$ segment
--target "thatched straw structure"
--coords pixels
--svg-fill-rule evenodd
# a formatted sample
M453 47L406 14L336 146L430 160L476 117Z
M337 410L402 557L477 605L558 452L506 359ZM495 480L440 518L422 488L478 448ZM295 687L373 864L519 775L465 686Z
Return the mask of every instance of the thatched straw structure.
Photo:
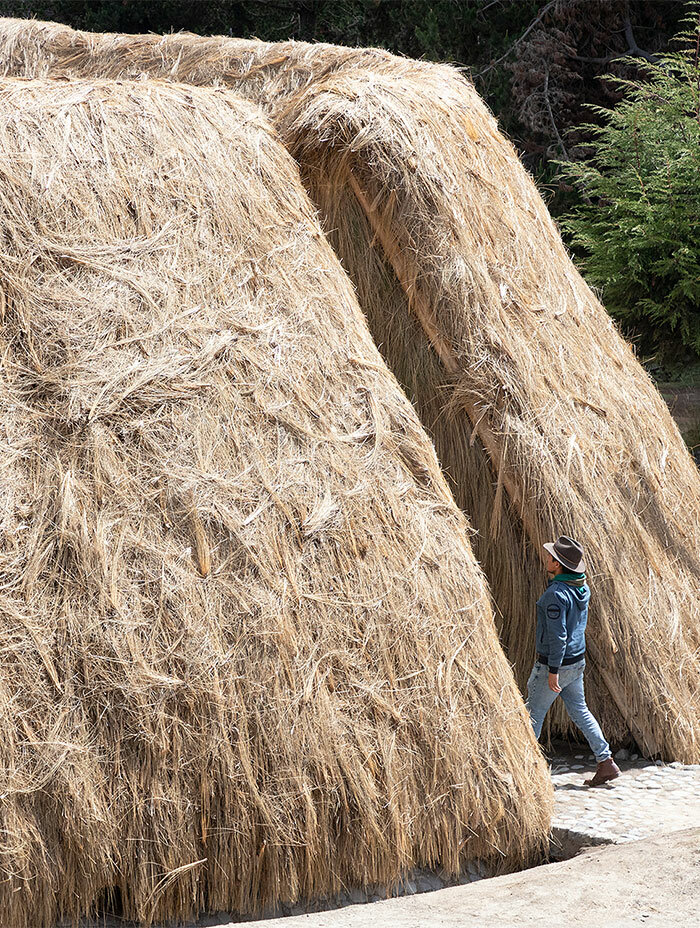
M392 883L407 866L440 864L453 871L471 857L512 868L538 857L548 837L551 785L493 623L487 587L470 549L469 527L452 499L419 419L377 352L346 276L321 231L294 164L259 112L231 94L163 83L0 81L0 352L3 495L0 507L0 592L3 624L0 690L0 923L18 928L49 925L62 916L76 918L118 890L124 915L145 921L209 910L250 911L367 882Z
M589 638L590 701L612 740L621 741L630 732L647 753L700 762L700 481L695 467L661 397L569 259L536 188L471 85L452 68L394 58L383 52L289 43L277 45L222 38L93 35L50 24L6 20L0 28L7 69L29 74L175 77L192 83L229 85L265 107L301 167L303 180L322 212L331 241L353 279L376 341L428 427L458 500L480 532L476 546L500 611L501 637L522 686L533 657L533 600L544 583L538 556L541 543L555 532L574 534L587 546L594 599ZM563 713L552 715L551 731L567 732L568 724Z
M502 616L501 637L523 687L533 659L533 603L542 588L541 543L562 532L585 544L594 598L588 641L591 703L612 742L625 740L628 730L646 753L693 762L700 761L700 485L695 466L661 396L570 261L537 190L472 88L448 70L411 74L404 65L396 74L373 76L370 94L367 75L343 72L310 86L283 120L288 145L303 166L302 175L331 232L331 240L357 286L359 298L388 363L415 402L453 484L456 498L481 533L476 548ZM568 723L560 703L549 729L566 730Z

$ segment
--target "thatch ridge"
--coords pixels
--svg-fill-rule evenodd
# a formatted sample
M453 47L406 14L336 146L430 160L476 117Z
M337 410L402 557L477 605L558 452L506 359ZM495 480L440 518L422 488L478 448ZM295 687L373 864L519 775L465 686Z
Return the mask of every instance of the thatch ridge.
M149 921L210 910L246 912L367 882L392 883L406 866L439 864L454 871L469 857L513 868L537 857L547 843L552 786L495 631L486 584L471 552L469 527L450 496L431 444L375 347L346 276L321 232L293 162L259 112L233 95L166 83L0 81L1 312L0 421L3 431L0 578L3 627L0 814L0 921L15 928L35 928L87 913L112 889L120 892L125 917Z
M589 550L594 602L591 618L591 703L613 740L622 741L630 730L645 751L688 761L700 761L700 599L700 490L697 471L660 396L569 259L536 188L471 85L451 67L398 59L382 51L190 36L96 36L57 26L6 21L0 32L27 69L43 73L169 76L193 82L230 85L266 107L300 165L306 185L321 209L331 240L353 279L377 342L431 431L458 500L479 530L477 549L501 613L501 635L522 687L533 656L532 601L542 581L538 547L555 530L577 535ZM567 732L569 725L562 712L552 714L552 731Z
M162 35L82 32L57 23L0 17L0 74L31 78L88 76L97 69L102 78L139 80L146 76L155 76L202 86L230 86L269 112L276 110L285 99L318 78L345 67L392 67L397 58L384 50L372 48L347 48L323 43L313 44L294 41L275 43L216 36L208 37L185 32Z

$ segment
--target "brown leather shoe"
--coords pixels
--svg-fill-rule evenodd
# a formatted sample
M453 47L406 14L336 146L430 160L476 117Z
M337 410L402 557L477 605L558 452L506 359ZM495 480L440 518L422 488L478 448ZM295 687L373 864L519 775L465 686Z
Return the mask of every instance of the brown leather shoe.
M586 786L593 787L600 786L619 777L621 772L619 768L615 763L612 757L611 757L602 762L598 763L596 772L592 778L584 781Z

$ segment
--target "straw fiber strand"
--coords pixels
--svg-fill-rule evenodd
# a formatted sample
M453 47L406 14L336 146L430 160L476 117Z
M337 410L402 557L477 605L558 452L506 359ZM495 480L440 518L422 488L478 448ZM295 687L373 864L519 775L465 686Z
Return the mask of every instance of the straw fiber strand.
M495 629L486 583L471 552L469 524L454 503L418 418L376 349L349 282L321 231L292 160L259 112L230 93L166 84L7 80L0 82L0 412L3 488L0 504L0 603L3 628L0 685L0 923L35 928L86 914L117 894L125 917L144 922L219 910L246 913L371 882L391 885L408 866L440 864L452 872L474 857L508 869L536 860L547 844L552 788Z

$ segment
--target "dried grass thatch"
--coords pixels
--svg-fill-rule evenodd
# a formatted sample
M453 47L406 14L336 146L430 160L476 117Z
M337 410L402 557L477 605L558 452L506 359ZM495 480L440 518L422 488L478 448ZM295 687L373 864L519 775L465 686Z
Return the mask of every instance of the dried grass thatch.
M391 74L340 72L312 85L280 119L280 128L331 233L331 240L353 278L376 339L435 439L440 459L453 480L457 499L481 533L477 549L502 615L502 639L523 685L533 658L533 603L542 585L541 544L561 532L578 538L585 544L594 597L588 648L593 671L592 704L612 740L621 741L629 731L646 752L689 762L700 762L700 483L695 466L660 394L571 262L538 192L473 88L448 68L415 69L399 62ZM552 727L565 731L568 724L561 705Z
M471 857L514 868L538 856L547 840L552 788L493 623L486 584L471 552L468 525L452 498L418 418L376 350L348 280L322 234L293 162L258 111L231 94L161 83L0 81L0 354L3 497L0 506L0 600L3 624L0 691L0 923L35 928L88 911L116 888L126 916L146 921L211 909L246 912L367 882L392 883L407 866L439 864L453 871Z
M533 602L542 585L539 546L556 531L575 535L587 546L594 598L589 637L591 704L612 740L620 742L631 732L644 750L669 758L700 762L700 484L697 471L660 395L570 261L537 190L471 85L450 67L402 60L380 51L289 43L277 45L223 38L90 35L52 24L5 21L0 30L8 69L30 74L174 77L197 84L226 84L265 106L301 168L304 181L323 214L330 239L352 277L376 341L429 428L457 499L481 533L475 545L500 610L501 637L523 686L534 652ZM553 732L571 731L561 707L550 719Z

